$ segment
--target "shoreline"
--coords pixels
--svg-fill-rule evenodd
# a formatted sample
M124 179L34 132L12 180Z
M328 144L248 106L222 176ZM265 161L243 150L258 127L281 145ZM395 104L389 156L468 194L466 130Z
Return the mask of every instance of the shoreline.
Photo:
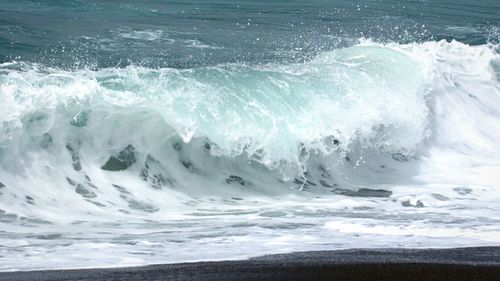
M385 249L357 249L330 251L322 251L300 252L262 256L245 260L162 264L132 267L26 271L8 272L0 272L0 280L16 281L21 280L35 280L39 281L52 280L193 280L344 280L500 280L500 247L469 247L465 248L431 249L407 249L403 248Z

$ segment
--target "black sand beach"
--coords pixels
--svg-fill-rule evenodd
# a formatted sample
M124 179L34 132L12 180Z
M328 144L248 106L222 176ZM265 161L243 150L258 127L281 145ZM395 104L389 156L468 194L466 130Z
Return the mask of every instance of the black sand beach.
M359 249L335 251L305 252L264 256L248 260L188 263L105 269L59 270L18 272L8 272L0 273L0 280L16 281L21 280L53 281L60 280L211 280L367 280L463 280L471 281L476 280L500 280L500 247L477 247L471 248L437 249Z

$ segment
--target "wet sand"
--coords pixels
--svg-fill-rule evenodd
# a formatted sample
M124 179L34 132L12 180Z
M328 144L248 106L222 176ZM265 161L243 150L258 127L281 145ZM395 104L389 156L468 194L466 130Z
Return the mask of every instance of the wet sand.
M22 280L54 281L59 280L208 280L329 280L466 280L489 280L500 281L500 247L477 247L471 248L437 249L361 249L334 251L304 252L264 256L247 260L211 262L186 263L117 268L97 269L58 270L15 272L6 272L0 273L0 280L7 280L11 281Z

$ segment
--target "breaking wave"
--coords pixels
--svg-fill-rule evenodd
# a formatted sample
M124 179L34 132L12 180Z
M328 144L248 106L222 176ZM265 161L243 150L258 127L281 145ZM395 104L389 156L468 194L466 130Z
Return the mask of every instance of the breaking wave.
M396 236L411 233L416 237L405 238L405 246L452 246L500 243L498 229L498 184L500 180L500 58L497 44L471 46L455 41L445 41L405 44L383 44L362 40L355 46L323 53L305 63L252 65L232 64L186 69L153 69L134 66L123 68L64 70L20 62L0 64L0 223L10 229L0 241L2 251L10 257L1 270L32 269L29 262L22 266L18 261L35 260L38 268L61 267L61 257L71 256L70 267L224 259L252 255L276 252L349 247L394 245L400 242ZM427 235L428 229L445 226L446 231L437 236ZM198 248L208 246L210 250L200 258ZM82 255L97 247L102 255ZM108 257L116 255L122 259L110 262Z
M68 71L19 62L5 63L0 68L0 157L2 183L15 193L24 190L29 196L46 194L49 189L74 187L74 194L94 203L124 178L135 177L158 189L167 188L195 195L199 193L207 194L228 184L263 189L281 185L303 187L320 186L324 188L357 186L375 173L381 182L390 182L409 175L423 176L404 165L406 171L398 171L401 162L418 162L435 146L447 148L459 157L465 154L469 159L489 153L488 161L499 162L498 136L499 72L499 57L494 46L470 46L457 42L440 41L406 45L388 44L384 45L363 40L359 45L324 53L305 63L285 65L270 64L257 66L235 64L189 69L152 69L137 67ZM35 185L47 185L42 190Z

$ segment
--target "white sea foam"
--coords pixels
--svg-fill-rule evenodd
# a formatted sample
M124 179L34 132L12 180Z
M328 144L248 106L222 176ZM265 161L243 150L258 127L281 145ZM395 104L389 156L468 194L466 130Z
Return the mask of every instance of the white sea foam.
M123 32L119 33L120 36L124 38L138 40L154 41L159 39L163 36L163 31L161 30L135 30L137 31Z

